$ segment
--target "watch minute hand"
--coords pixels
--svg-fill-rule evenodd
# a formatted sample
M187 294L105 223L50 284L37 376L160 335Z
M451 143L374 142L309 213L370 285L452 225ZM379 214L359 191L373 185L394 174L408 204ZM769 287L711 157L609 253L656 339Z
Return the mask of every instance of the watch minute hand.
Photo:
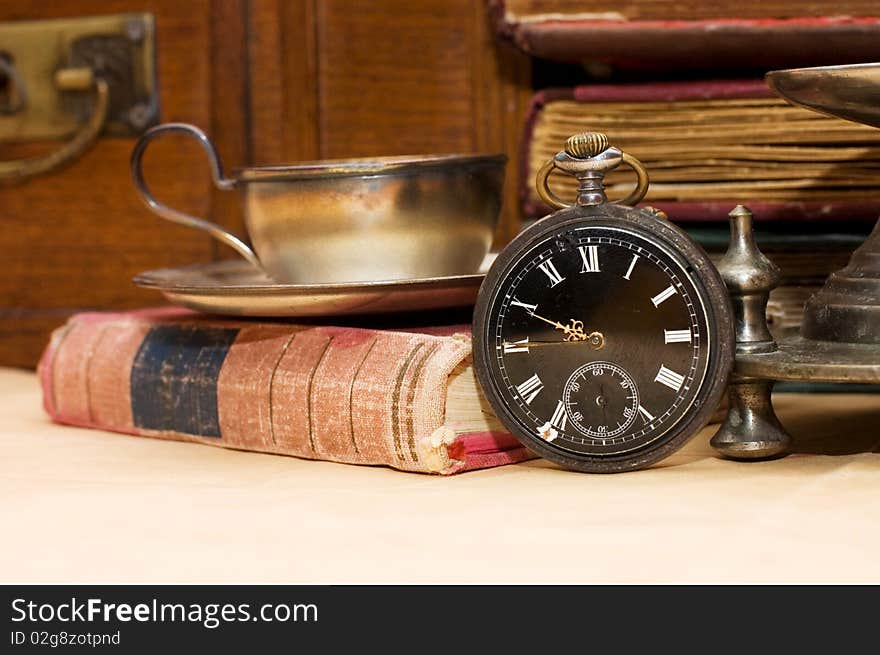
M557 322L547 319L533 312L530 312L531 316L532 316L551 325L560 330L566 331L566 327Z

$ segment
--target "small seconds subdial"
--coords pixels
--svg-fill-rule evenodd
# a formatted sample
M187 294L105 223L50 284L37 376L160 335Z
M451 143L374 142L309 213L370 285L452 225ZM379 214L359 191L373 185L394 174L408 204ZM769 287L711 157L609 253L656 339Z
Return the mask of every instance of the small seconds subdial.
M568 417L575 428L589 437L599 439L612 439L623 433L631 426L639 411L639 396L637 386L629 374L621 367L606 361L595 361L580 367L570 376L564 387L563 401Z

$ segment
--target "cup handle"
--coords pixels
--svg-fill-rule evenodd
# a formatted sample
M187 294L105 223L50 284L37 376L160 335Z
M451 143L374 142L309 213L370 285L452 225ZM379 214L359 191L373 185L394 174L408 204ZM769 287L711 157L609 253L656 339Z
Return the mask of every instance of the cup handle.
M142 157L149 143L162 134L174 132L181 133L194 137L206 152L208 156L213 182L219 190L231 190L235 185L235 181L225 177L221 163L213 144L202 130L192 125L184 123L168 123L148 129L136 143L130 161L132 178L137 191L143 201L151 211L172 222L202 230L235 250L245 259L262 271L262 266L253 250L237 236L210 221L189 215L174 209L160 202L153 196L145 182L142 169Z

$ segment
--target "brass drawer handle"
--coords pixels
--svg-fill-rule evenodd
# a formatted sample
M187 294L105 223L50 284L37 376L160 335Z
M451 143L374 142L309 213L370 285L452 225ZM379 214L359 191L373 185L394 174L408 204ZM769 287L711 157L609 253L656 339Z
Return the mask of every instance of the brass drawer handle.
M97 139L103 128L107 119L109 102L109 88L106 81L94 75L90 68L68 68L59 70L55 75L55 84L64 91L85 91L94 90L95 100L93 111L89 119L70 140L57 150L43 156L0 162L0 182L10 183L23 181L33 176L49 172L68 164L90 148Z

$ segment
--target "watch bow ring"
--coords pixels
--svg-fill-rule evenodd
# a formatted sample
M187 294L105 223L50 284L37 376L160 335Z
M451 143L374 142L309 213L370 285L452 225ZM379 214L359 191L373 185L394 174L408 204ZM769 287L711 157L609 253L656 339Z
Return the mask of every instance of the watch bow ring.
M581 199L595 193L600 193L604 202L604 190L602 184L602 177L622 163L631 167L637 175L636 187L625 197L612 203L629 206L637 204L646 195L649 185L649 177L645 168L638 159L614 147L609 147L606 135L594 132L587 132L571 136L567 141L564 149L542 166L536 177L536 189L540 197L553 209L562 209L573 206L557 196L549 186L549 176L554 169L573 175L580 181L579 189L578 204L594 204L591 202L581 203Z

